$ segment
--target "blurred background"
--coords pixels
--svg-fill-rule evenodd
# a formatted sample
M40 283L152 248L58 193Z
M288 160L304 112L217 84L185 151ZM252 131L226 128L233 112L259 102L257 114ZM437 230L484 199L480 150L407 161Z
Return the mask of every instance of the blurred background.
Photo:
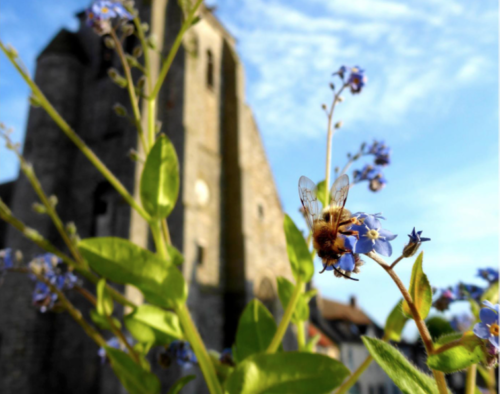
M246 71L246 96L257 120L284 210L305 230L305 224L298 211L300 204L297 192L297 179L304 174L316 182L324 179L326 118L320 106L331 102L330 81L335 82L331 74L343 65L365 68L369 81L360 95L346 93L344 102L336 108L335 121L343 120L343 126L333 138L333 166L344 167L347 152L355 153L361 143L383 139L392 149L392 163L384 172L389 184L382 190L373 194L364 182L352 188L346 205L351 211L382 212L386 219L383 226L399 236L393 243L395 256L408 240L407 236L414 226L433 241L424 244L424 268L433 286L444 287L460 281L483 284L475 275L477 268L498 265L498 3L494 1L471 2L463 0L444 1L430 0L398 2L368 0L346 1L220 1L206 2L236 39L238 51ZM0 12L1 38L16 47L30 71L34 71L36 56L62 27L74 30L78 24L75 14L89 5L87 0L64 1L52 0L23 2L3 0ZM359 306L380 326L400 295L386 274L370 261L364 266L357 282L336 279L328 272L313 278L323 297L346 302L355 294ZM22 142L28 113L28 90L3 55L0 59L0 120L15 129L14 139ZM18 176L18 164L11 153L0 147L0 183L12 180ZM404 282L408 283L412 265L410 260L400 263L398 271ZM409 340L417 334L411 323L404 333ZM453 314L466 307L454 304L449 313ZM361 168L364 163L362 158L351 169Z

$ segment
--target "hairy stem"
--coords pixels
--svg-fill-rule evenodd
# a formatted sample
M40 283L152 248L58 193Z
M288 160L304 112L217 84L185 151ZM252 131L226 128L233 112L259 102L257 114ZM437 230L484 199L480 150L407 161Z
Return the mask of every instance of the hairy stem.
M193 7L191 9L186 19L183 23L179 32L172 46L166 59L163 64L157 81L156 82L152 92L149 97L149 100L154 100L156 98L169 70L175 56L182 42L182 39L185 33L191 26L193 21L195 17L196 12L199 7L203 2L203 0L197 0Z
M292 316L302 291L303 284L301 280L298 280L295 287L286 309L274 336L271 342L266 351L266 353L275 353L280 345L288 327Z
M327 133L327 150L326 154L325 183L325 201L328 202L330 182L331 158L331 152L333 132L332 124L334 111L336 105L338 101L341 94L347 85L348 84L343 84L340 90L335 94L328 114Z
M40 105L55 122L67 136L82 152L89 160L101 173L127 202L133 208L146 220L150 220L150 216L144 209L132 196L123 185L77 134L61 116L48 100L33 80L29 76L26 70L21 67L6 47L0 41L0 48L20 74L24 80L32 90L33 93L39 101Z
M366 359L363 362L349 377L338 389L335 393L336 394L343 394L347 393L350 388L356 383L359 378L369 366L373 360L373 357L369 354Z
M411 296L399 277L391 267L381 258L374 252L370 252L365 254L372 259L385 269L385 270L391 277L399 289L402 295L409 307L413 318L416 324L425 347L428 355L432 355L434 351L434 345L431 336L414 303ZM448 391L444 375L441 371L432 370L440 394L447 394Z
M390 266L391 270L392 269L405 257L402 255L400 256L396 259L394 261Z
M116 49L123 67L125 75L127 82L127 87L134 116L134 122L136 126L138 133L145 152L149 150L148 149L142 128L141 121L141 117L138 100L136 95L134 82L132 76L130 67L126 59L121 42L117 36L115 30L112 28L110 34L114 41Z

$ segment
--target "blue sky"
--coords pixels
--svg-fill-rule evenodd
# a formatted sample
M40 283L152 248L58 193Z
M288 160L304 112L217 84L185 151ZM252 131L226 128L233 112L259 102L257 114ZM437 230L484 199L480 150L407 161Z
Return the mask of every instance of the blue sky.
M345 95L345 102L338 106L335 120L343 120L344 126L333 138L333 165L344 166L346 152L354 152L364 140L383 139L393 148L392 163L384 172L390 183L378 194L370 193L364 183L351 190L347 205L352 211L383 212L387 219L383 226L400 236L392 243L396 252L403 247L414 225L433 241L425 244L424 268L433 286L447 286L460 280L480 284L475 275L477 267L498 266L498 4L494 1L439 0L399 1L394 0L310 1L219 0L209 2L217 6L216 14L238 40L238 51L245 66L247 101L252 107L263 137L284 210L305 228L298 213L297 180L303 174L317 182L324 178L326 120L320 104L331 102L331 92L328 87L332 73L342 64L359 65L366 70L370 82L359 96ZM61 27L76 28L74 14L88 4L86 0L71 1L53 0L23 2L3 0L0 16L1 38L16 47L30 70L34 69L35 56ZM324 296L344 301L356 293L360 306L381 323L400 296L388 276L373 262L367 261L357 283L333 278L331 274L316 275L314 281ZM22 139L26 120L28 91L2 56L0 62L0 120L16 129L15 138ZM18 167L10 154L0 148L0 181L15 178ZM412 260L399 263L398 273L408 284Z

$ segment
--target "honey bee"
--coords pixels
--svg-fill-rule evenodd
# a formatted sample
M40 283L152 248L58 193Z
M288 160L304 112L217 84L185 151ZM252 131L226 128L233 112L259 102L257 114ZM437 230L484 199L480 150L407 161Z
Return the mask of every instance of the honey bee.
M328 267L332 267L336 273L349 279L356 280L347 275L335 266L343 255L348 253L352 253L352 247L346 244L347 236L354 236L358 237L358 232L348 229L353 224L359 224L358 220L351 215L350 211L344 208L347 199L349 188L349 180L348 176L344 174L336 179L330 191L330 204L323 209L320 208L320 203L316 195L317 187L309 178L302 176L299 180L299 194L308 226L312 233L313 245L318 255L323 261L324 269L319 273L323 273Z

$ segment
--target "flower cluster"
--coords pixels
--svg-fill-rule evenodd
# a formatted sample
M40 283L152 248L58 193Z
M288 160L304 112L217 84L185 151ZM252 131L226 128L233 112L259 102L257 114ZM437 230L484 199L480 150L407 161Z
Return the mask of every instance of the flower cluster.
M52 309L56 304L58 298L57 294L52 292L48 284L42 281L38 280L37 276L42 276L60 291L72 289L77 284L78 279L57 256L47 253L37 257L29 263L29 268L32 273L30 276L35 283L35 287L32 298L33 304L39 308L42 313Z
M363 87L364 87L368 80L367 76L365 75L365 71L358 66L356 66L349 68L344 65L333 75L339 75L343 81L347 75L346 85L350 88L352 94L356 94L360 93ZM349 75L346 74L349 72Z
M474 323L474 319L473 316L467 313L463 313L463 314L453 316L451 320L450 319L450 324L455 331L459 331L464 333L469 330L473 323Z
M484 279L490 283L491 284L498 282L499 278L499 273L498 269L490 268L486 268L482 269L478 269L478 273L477 276Z
M159 354L158 361L162 367L167 368L175 361L177 362L179 366L186 368L191 367L192 365L197 363L197 359L189 343L185 341L176 340L170 343L169 347Z
M93 28L97 33L101 35L109 33L112 28L112 19L117 18L121 20L132 20L133 17L120 2L107 0L99 0L92 3L90 7L86 11L87 25Z
M360 170L355 170L353 174L353 182L356 183L366 180L368 181L370 190L375 192L380 190L386 186L387 181L382 172L382 168L390 164L391 149L382 141L374 141L372 145L369 146L364 154L371 154L375 156L373 164L367 164Z

